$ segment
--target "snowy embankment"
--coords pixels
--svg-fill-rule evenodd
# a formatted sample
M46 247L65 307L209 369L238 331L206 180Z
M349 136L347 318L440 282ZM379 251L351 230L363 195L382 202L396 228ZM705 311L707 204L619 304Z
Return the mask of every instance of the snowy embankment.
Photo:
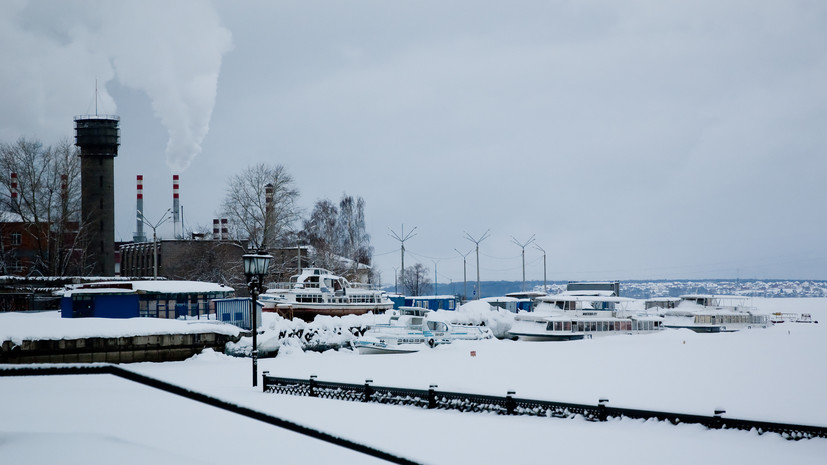
M515 389L519 397L595 404L603 396L613 405L709 415L715 408L724 407L726 417L827 425L827 404L820 394L827 381L827 299L756 299L755 303L763 312L811 313L821 324L789 323L734 333L696 334L686 330L670 330L648 335L623 335L568 342L528 342L505 340L461 341L412 354L396 355L360 355L350 350L283 352L279 357L259 360L259 370L280 376L360 383L372 378L376 384L424 389L435 383L440 389L499 395ZM827 439L786 441L778 435L728 430L709 430L697 425L672 425L667 422L616 419L600 424L577 419L510 417L262 393L261 387L251 387L251 360L207 351L184 362L127 364L122 367L421 462L437 464L472 463L476 465L539 462L637 464L774 464L778 463L821 464L827 456ZM0 460L4 463L105 463L125 454L156 463L236 463L242 450L245 461L292 463L377 463L373 459L135 384L105 376L0 378L0 400L4 421L0 423Z
M179 320L148 318L115 319L99 318L61 318L59 310L45 312L16 312L0 313L0 342L8 340L15 344L19 344L24 340L43 340L78 339L95 337L112 338L151 335L182 334L213 333L237 336L242 331L238 327L209 320Z
M287 320L273 313L263 313L260 332L257 336L257 345L260 357L264 357L296 351L323 351L333 349L348 348L353 340L365 333L371 325L387 324L393 311L382 314L348 315L341 317L318 316L310 323L299 320ZM514 321L513 313L499 309L493 310L489 304L481 301L474 301L458 307L456 311L447 311L443 310L430 312L427 318L442 321L457 325L480 325L489 328L496 338L504 338ZM250 356L252 349L252 337L243 337L236 343L227 344L226 354L239 356Z

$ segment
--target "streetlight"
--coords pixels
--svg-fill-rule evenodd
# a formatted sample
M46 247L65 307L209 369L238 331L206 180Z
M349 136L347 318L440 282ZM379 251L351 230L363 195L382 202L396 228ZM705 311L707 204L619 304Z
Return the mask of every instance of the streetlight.
M166 210L159 221L154 224L147 220L141 210L137 210L138 215L140 215L141 221L153 230L153 279L157 281L158 266L157 243L157 228L167 221L171 219L171 216L167 216L171 213L172 208Z
M524 243L520 243L517 239L511 236L513 243L522 248L522 286L521 291L525 293L525 247L533 242L535 235L532 235L530 239Z
M402 233L398 234L389 228L391 233L390 235L401 243L401 273L404 274L405 267L404 266L404 258L405 248L404 243L409 239L415 236L417 227L405 234L404 229L404 223L402 226Z
M488 230L478 239L476 239L472 236L466 232L466 238L470 241L476 243L476 250L477 284L476 299L479 300L481 296L480 282L479 267L479 244L484 240L489 237L490 230Z
M464 299L467 303L467 286L466 265L466 258L473 250L469 250L466 254L462 254L460 251L455 248L454 250L463 257L463 272L464 286L464 290L463 301Z
M263 291L262 286L263 280L268 271L270 261L273 257L263 251L256 251L258 252L243 255L244 273L248 281L248 287L251 294L251 301L250 308L252 327L252 375L253 387L257 386L257 323L256 319L257 301L258 295Z
M535 243L533 243L533 245L536 249L540 250L543 254L543 258L544 280L544 284L543 289L544 293L547 293L546 278L546 251L539 246Z

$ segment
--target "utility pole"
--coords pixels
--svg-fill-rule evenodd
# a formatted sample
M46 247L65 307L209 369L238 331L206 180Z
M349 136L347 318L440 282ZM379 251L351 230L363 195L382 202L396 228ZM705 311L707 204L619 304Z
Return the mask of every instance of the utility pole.
M460 251L455 248L454 250L460 255L463 257L463 270L464 288L463 300L467 301L467 286L466 265L466 259L467 255L471 253L473 249L468 251L466 254L462 254Z
M479 268L479 244L484 240L489 237L490 228L478 239L474 239L471 235L466 232L466 238L472 242L476 243L476 257L477 285L476 300L479 300L481 295L480 281Z
M530 239L524 243L520 243L517 239L511 236L512 242L513 242L522 249L522 289L521 287L522 292L525 292L525 247L533 242L535 235L532 235Z
M543 287L544 293L547 293L546 278L546 251L539 246L535 243L534 242L534 247L541 251L543 254L543 258L544 280L544 285Z
M389 228L391 234L390 235L401 243L401 274L404 275L404 259L405 247L404 243L409 239L415 236L415 232L417 228L415 227L410 231L406 235L404 231L404 223L401 230L401 234L398 234Z

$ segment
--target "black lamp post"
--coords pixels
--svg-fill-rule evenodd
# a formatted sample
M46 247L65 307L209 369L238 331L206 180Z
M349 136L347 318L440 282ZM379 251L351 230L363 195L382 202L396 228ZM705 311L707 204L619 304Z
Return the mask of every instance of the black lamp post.
M255 253L243 255L244 271L246 277L248 281L248 285L251 296L251 302L250 307L252 327L252 365L253 387L257 386L257 326L256 315L258 295L263 291L262 286L263 280L268 271L270 261L272 256L262 251L258 251Z

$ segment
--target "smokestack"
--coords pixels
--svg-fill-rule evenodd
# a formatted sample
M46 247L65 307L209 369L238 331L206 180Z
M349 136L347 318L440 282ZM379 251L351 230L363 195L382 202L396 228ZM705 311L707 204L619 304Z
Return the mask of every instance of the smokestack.
M179 175L173 175L173 206L172 210L173 214L174 236L177 240L182 238L180 217L179 194Z
M133 235L133 242L147 242L147 238L144 234L143 228L144 224L142 217L144 208L143 203L143 175L137 175L136 182L136 189L137 193L136 202L136 231Z
M13 172L11 174L11 198L13 207L16 209L18 204L18 178L17 173Z
M229 240L228 222L228 218L222 218L221 221L221 239L227 241L225 240Z
M274 197L274 188L273 184L269 183L265 186L265 198L266 202L265 211L265 219L264 223L265 228L263 236L263 245L265 249L270 249L273 245L274 241L272 236L274 235L274 227L273 223L274 217L273 213L274 207L273 203Z
M65 174L61 174L61 200L65 203L68 197L68 176Z
M213 236L212 236L214 240L220 240L220 232L219 219L213 219Z

